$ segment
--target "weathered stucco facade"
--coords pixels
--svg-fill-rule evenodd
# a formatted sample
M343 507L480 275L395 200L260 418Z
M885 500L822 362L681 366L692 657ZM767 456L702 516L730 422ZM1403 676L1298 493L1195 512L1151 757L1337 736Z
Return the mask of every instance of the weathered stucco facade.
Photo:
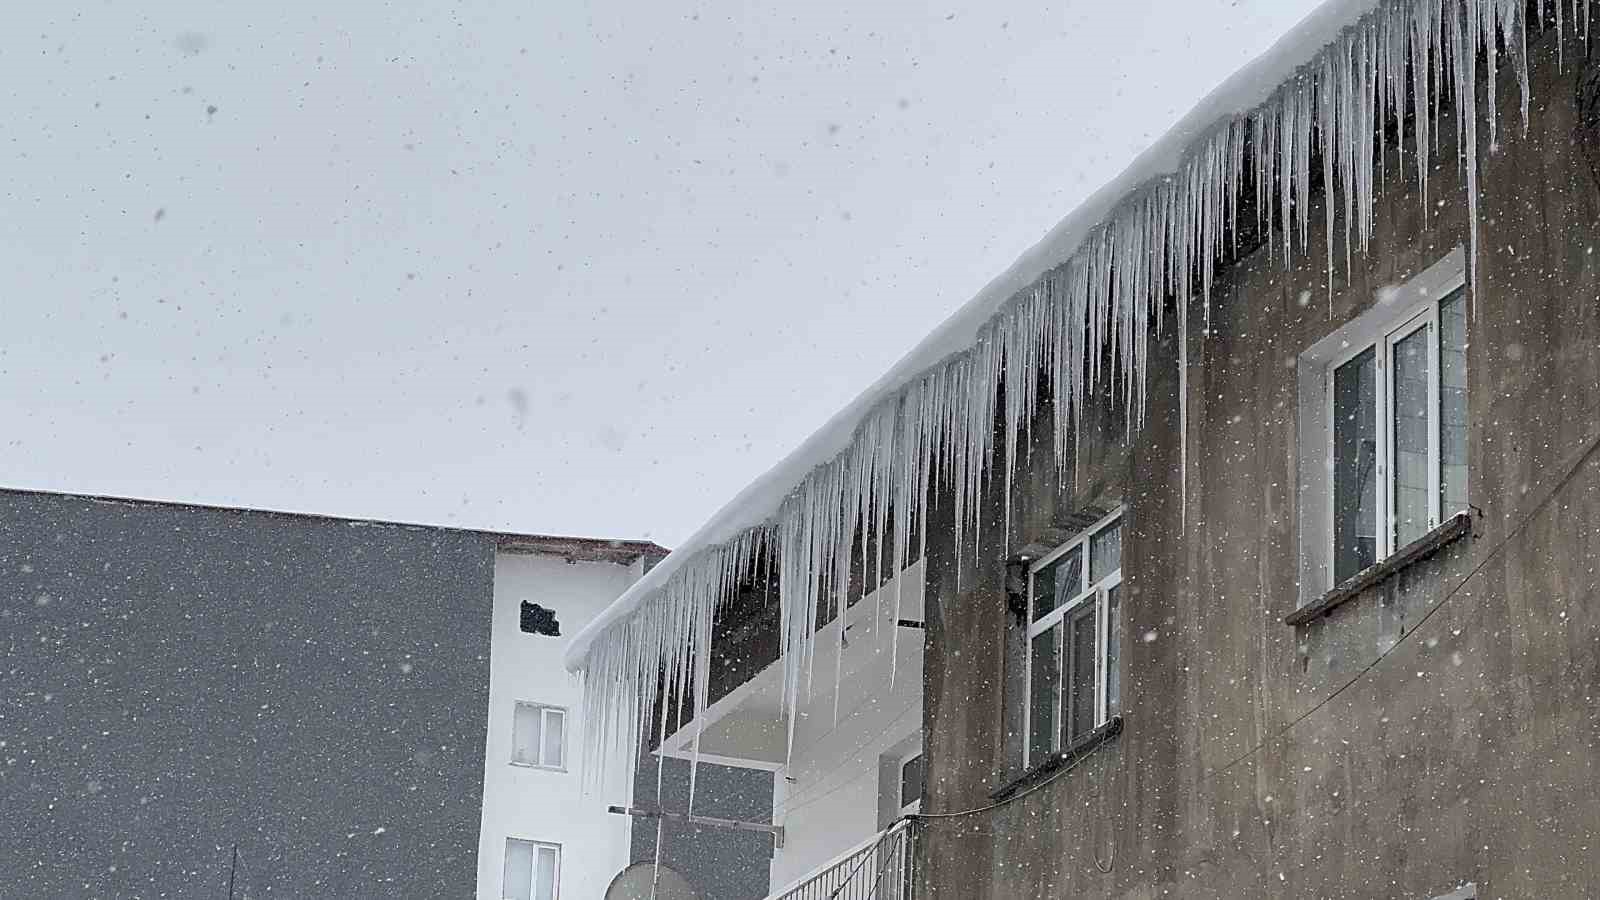
M1588 897L1600 887L1600 490L1600 459L1586 453L1600 432L1600 193L1577 136L1585 46L1571 39L1559 66L1554 35L1530 33L1533 109L1523 134L1514 78L1499 83L1500 145L1482 153L1480 266L1468 328L1469 498L1477 513L1470 533L1301 627L1283 621L1301 602L1297 359L1307 348L1470 239L1467 204L1451 128L1443 133L1426 205L1389 141L1371 252L1346 267L1341 225L1331 292L1320 228L1286 272L1276 239L1226 269L1212 297L1210 335L1191 329L1187 386L1187 498L1181 496L1177 345L1170 324L1153 350L1146 421L1128 432L1117 408L1085 419L1075 484L1058 482L1049 444L1036 443L1012 489L1010 535L997 526L1003 502L997 478L978 548L951 546L948 528L931 527L924 718L928 783L922 812L949 813L992 805L991 793L1021 776L1022 630L1007 610L1003 558L1020 546L1059 543L1083 508L1125 502L1122 731L1044 787L984 812L922 822L919 853L927 898L1121 897L1436 897L1472 881L1481 897ZM1205 315L1193 300L1190 323Z

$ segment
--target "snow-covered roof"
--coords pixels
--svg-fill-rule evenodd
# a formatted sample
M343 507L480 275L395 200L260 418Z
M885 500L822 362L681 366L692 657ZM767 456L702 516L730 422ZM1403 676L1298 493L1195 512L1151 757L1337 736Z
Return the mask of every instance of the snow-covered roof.
M930 479L954 487L954 540L976 524L984 482L1003 472L1009 490L1018 439L1039 410L1040 378L1051 397L1057 465L1063 465L1075 440L1079 401L1105 389L1101 360L1108 350L1134 422L1142 419L1149 332L1161 329L1167 296L1177 296L1179 378L1187 378L1188 298L1208 302L1216 267L1241 216L1242 194L1254 187L1253 215L1279 227L1283 263L1307 243L1314 168L1319 170L1331 292L1338 221L1348 254L1366 250L1373 230L1377 129L1394 126L1413 149L1400 157L1418 182L1424 204L1441 114L1456 122L1476 275L1480 56L1486 64L1489 140L1496 140L1496 69L1503 57L1519 79L1524 125L1529 108L1523 0L1328 0L1257 59L1235 74L780 464L754 482L573 638L564 661L584 676L587 750L637 747L653 701L688 689L700 706L707 694L714 615L758 558L777 561L784 679L792 709L816 656L813 633L847 588L854 543L871 535L880 569L888 557L895 571L910 560L912 535L923 535ZM1574 0L1574 19L1587 29L1589 0ZM1179 390L1180 433L1186 435L1186 391Z
M788 456L744 489L651 571L573 637L565 657L568 668L579 669L595 637L636 610L676 572L707 548L724 543L770 519L807 473L842 453L869 412L944 360L973 346L982 325L993 317L1000 306L1038 280L1047 271L1066 262L1090 231L1104 222L1111 210L1148 182L1176 172L1187 148L1221 121L1256 107L1346 28L1376 7L1379 0L1328 0L1265 52L1222 84L1115 178L1084 202L851 403Z

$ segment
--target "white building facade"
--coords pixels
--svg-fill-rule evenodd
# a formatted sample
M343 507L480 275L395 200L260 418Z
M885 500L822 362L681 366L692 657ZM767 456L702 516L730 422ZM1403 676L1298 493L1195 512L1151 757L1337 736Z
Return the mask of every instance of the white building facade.
M627 800L629 787L619 774L613 784L587 785L577 739L582 727L581 690L562 664L562 655L571 636L616 598L666 552L654 544L566 538L503 537L496 548L489 695L477 885L477 900L588 900L602 897L610 881L629 863L629 819L606 812L609 804Z

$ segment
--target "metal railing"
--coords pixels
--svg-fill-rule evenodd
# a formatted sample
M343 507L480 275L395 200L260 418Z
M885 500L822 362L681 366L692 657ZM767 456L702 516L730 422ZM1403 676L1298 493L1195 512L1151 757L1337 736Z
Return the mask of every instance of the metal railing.
M902 819L860 848L847 854L781 892L770 895L769 900L915 900L915 851L916 819Z

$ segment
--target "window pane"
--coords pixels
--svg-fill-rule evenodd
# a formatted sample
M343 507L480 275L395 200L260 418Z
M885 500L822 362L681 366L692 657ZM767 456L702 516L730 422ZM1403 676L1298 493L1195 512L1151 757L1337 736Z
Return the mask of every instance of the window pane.
M540 846L537 850L537 865L534 894L534 900L555 900L558 853L555 848L547 846Z
M564 714L561 710L546 709L543 733L543 765L560 768L564 765Z
M903 763L901 771L900 806L904 808L920 800L922 796L923 782L923 758L920 754Z
M541 708L517 703L514 714L514 743L512 757L513 761L528 764L537 764L541 733Z
M1429 462L1429 351L1432 338L1432 325L1425 325L1393 344L1393 457L1392 490L1394 547L1398 548L1422 536L1430 529Z
M1083 614L1074 617L1070 623L1069 642L1069 727L1066 739L1070 741L1092 730L1096 723L1096 654L1095 609L1091 603Z
M1037 621L1054 609L1055 595L1055 564L1040 569L1032 575L1032 614L1031 621Z
M1441 515L1448 516L1467 508L1467 427L1466 316L1464 291L1459 290L1441 303L1439 311L1440 331L1440 479Z
M1082 592L1082 545L1074 548L1047 566L1035 573L1033 581L1034 593L1033 621L1037 620L1068 602Z
M1107 603L1108 624L1107 628L1106 663L1106 679L1107 713L1108 717L1120 714L1120 657L1121 629L1119 596L1120 585L1109 588Z
M1375 348L1370 348L1335 370L1333 382L1334 530L1334 582L1341 582L1376 562L1376 447Z
M1120 520L1102 530L1093 537L1091 547L1090 582L1095 584L1120 568L1121 548L1121 524Z
M502 895L505 900L531 900L531 877L534 861L534 846L531 842L512 839L508 839L506 843L505 860L503 870Z
M1058 713L1060 702L1060 681L1059 646L1061 626L1057 625L1033 637L1031 652L1029 755L1030 764L1037 764L1056 749L1054 737L1058 732Z

